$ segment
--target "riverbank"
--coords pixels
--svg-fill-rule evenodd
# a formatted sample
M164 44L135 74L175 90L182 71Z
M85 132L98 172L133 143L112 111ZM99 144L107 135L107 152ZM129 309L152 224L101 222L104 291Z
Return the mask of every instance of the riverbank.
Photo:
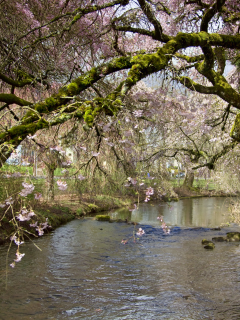
M234 197L239 196L235 193L231 193L225 192L221 190L218 191L214 190L208 190L197 188L185 188L181 186L182 187L176 187L173 189L177 196L179 200L188 198L203 197Z
M137 201L137 197L130 196L120 197L116 197L105 195L91 195L87 193L80 196L76 194L64 194L55 196L55 201L49 202L43 200L33 203L32 208L36 216L30 221L18 222L21 228L21 233L27 235L37 236L36 228L28 226L32 223L38 221L38 225L47 221L51 227L44 230L45 232L49 232L63 224L76 218L79 219L85 216L95 215L101 212L107 211L118 208L127 207L132 207ZM165 196L160 199L156 197L152 197L150 200L170 202L188 198L209 197L221 197L234 196L223 192L211 190L212 191L194 188L190 189L179 187L174 187L174 193L169 196ZM0 245L8 241L9 241L10 236L16 232L16 228L12 221L12 217L9 211L0 222ZM141 203L144 199L144 194L139 198Z
M44 230L44 234L50 232L61 225L74 219L83 217L87 215L94 215L100 212L107 211L112 209L130 206L133 201L133 199L129 197L125 197L121 198L103 195L96 195L92 198L89 194L81 195L81 199L75 194L56 196L56 199L50 203L43 200L32 204L32 208L35 214L31 221L17 222L21 229L21 238L31 237L37 236L37 232L35 227L31 227L29 226L37 221L39 226L42 223L48 222L49 227ZM0 222L0 244L3 244L9 241L10 236L14 234L17 230L11 215L10 210L5 215Z

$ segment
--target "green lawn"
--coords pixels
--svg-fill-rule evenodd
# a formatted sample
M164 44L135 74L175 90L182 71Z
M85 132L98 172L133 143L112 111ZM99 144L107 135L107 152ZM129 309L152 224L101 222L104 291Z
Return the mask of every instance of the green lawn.
M211 191L216 189L216 186L213 180L209 179L205 180L206 179L195 179L194 182L193 187L202 189L206 189ZM185 179L175 179L171 181L174 187L178 187L182 185L184 180Z

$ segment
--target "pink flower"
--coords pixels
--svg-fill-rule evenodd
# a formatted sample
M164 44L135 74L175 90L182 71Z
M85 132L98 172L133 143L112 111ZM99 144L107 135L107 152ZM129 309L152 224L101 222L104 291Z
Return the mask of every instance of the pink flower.
M63 190L63 191L67 189L67 183L66 182L62 180L58 180L57 183L59 190Z
M38 222L37 220L34 224L30 224L30 227L32 227L36 228L38 223Z
M25 253L22 254L17 251L16 254L17 258L13 260L16 262L20 262L21 260L25 255Z
M24 188L19 194L21 196L25 197L33 192L33 191L35 187L33 184L29 184L25 182L22 183L22 184Z
M42 197L42 194L40 193L36 193L35 195L34 193L34 197L37 201L38 200Z
M146 193L147 196L153 195L154 193L154 189L152 187L148 187L150 188L147 188Z
M101 153L97 152L99 153L95 152L92 152L92 156L95 157L96 157Z
M39 236L42 236L44 234L43 227L42 229L39 225L36 229L36 231L37 231Z
M28 211L25 207L25 209L22 209L20 214L15 217L20 221L28 221L32 218L31 217L35 215L36 214L32 211Z
M12 197L10 197L5 200L6 205L9 205L14 203L14 200L12 200Z
M87 178L85 177L84 176L80 174L78 177L79 180L85 180Z
M141 236L145 234L145 231L141 228L139 228L136 234L137 236Z

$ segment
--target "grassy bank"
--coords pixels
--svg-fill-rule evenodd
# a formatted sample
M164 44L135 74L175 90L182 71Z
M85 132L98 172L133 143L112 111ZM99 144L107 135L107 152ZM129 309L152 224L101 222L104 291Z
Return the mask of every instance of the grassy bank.
M35 216L29 221L17 222L20 227L21 238L32 237L37 236L36 228L28 226L38 220L38 225L47 221L51 227L44 230L48 233L61 225L76 218L80 218L87 215L94 215L100 212L130 205L133 201L133 199L125 197L126 198L120 198L104 195L95 195L93 198L89 195L82 195L81 198L74 194L57 196L55 201L50 203L42 201L40 202L32 202L32 208L36 216ZM3 217L0 222L0 245L8 241L9 241L10 236L16 232L16 228L13 220L13 216L10 209L5 215L3 210L1 208L0 217Z

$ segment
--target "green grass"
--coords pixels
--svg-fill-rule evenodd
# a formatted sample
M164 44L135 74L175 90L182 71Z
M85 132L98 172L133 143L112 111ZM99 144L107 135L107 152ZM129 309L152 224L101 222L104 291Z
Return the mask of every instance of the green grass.
M205 180L206 179L200 179L196 180L195 178L193 185L194 188L206 189L210 191L216 189L216 186L213 180L209 179ZM173 185L173 187L177 187L182 186L184 179L173 179L175 180L171 180L171 182Z
M0 172L5 173L14 174L12 173L20 172L21 174L25 174L32 175L33 173L33 167L29 166L13 165L5 164L0 168Z

